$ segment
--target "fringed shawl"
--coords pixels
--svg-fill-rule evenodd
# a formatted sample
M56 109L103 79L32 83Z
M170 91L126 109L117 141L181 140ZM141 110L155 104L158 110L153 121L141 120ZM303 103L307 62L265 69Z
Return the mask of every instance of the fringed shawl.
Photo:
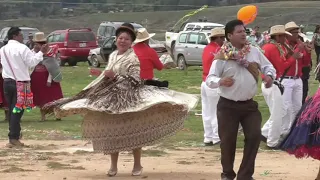
M96 79L92 82L79 93L73 97L69 98L61 99L57 101L47 104L42 109L48 114L52 113L56 110L60 111L62 106L70 102L82 99L86 99L86 103L89 108L93 106L97 109L101 109L108 113L113 113L122 112L130 108L139 104L142 100L140 93L143 84L140 78L140 63L137 57L132 49L130 49L124 53L122 57L118 59L117 58L118 51L113 52L110 56L108 64L105 70L112 70L116 75L115 79L110 79L104 76L104 72Z

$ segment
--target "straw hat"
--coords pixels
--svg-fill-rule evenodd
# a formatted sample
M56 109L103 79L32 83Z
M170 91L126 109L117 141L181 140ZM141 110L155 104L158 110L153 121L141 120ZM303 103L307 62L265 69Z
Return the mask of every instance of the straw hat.
M211 30L211 35L209 36L210 38L213 37L225 36L225 31L223 27L217 27Z
M285 29L286 31L290 31L294 29L300 29L300 28L295 22L291 21L292 22L287 22L289 23L285 24Z
M139 43L145 41L149 39L155 35L155 33L153 33L149 34L145 28L141 28L137 30L137 37L135 41L135 43Z
M283 25L274 25L276 26L272 26L270 29L270 34L269 34L270 36L275 35L281 35L286 34L291 36L292 34L288 32L285 30L285 26Z
M33 40L35 42L46 42L47 40L43 32L38 32L36 33L35 34Z

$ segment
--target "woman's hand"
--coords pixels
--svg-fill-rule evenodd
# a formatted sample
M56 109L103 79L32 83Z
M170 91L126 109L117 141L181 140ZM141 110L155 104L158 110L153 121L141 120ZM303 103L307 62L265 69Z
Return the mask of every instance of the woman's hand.
M114 79L115 77L115 73L114 72L110 70L106 70L104 73L105 77L107 77L111 79Z

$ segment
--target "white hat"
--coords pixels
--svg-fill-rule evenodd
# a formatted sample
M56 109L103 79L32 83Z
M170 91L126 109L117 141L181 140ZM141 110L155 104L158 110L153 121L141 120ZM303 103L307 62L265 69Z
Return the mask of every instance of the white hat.
M47 40L43 32L38 32L36 33L35 34L33 40L33 42L46 42Z
M283 25L274 25L276 26L272 26L270 29L270 34L269 34L270 36L275 35L279 35L286 34L291 36L293 35L285 30L285 26Z
M285 29L286 31L290 31L294 29L300 29L300 28L295 22L291 21L292 22L287 22L289 23L285 24Z
M137 34L136 38L135 43L137 43L145 41L149 39L155 35L155 33L153 33L149 34L145 28L141 28L137 30Z
M213 28L211 31L211 35L209 36L210 38L213 37L225 36L225 31L223 27L215 27L217 28Z

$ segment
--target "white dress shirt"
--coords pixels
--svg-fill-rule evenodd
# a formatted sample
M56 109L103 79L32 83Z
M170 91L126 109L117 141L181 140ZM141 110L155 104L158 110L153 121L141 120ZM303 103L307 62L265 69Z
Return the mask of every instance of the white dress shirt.
M43 60L43 54L41 51L35 54L25 45L15 40L9 40L7 45L3 46L0 50L0 54L2 69L2 74L3 78L9 78L13 79L17 81L30 81L30 74L29 70L34 67L40 62ZM7 64L7 60L10 62L12 68L14 72L14 76L11 69L8 63ZM8 58L8 60L4 54L4 50L6 54Z
M206 82L207 86L213 89L218 88L218 94L223 97L235 101L245 101L253 98L257 92L257 82L251 73L243 66L239 65L236 61L232 60L220 60L218 59L213 61ZM246 60L250 62L255 62L259 64L261 68L262 73L271 76L274 80L276 76L276 71L273 66L259 49L253 46L251 46L250 52L246 56ZM219 80L224 77L232 77L234 80L234 84L230 87L219 86Z

